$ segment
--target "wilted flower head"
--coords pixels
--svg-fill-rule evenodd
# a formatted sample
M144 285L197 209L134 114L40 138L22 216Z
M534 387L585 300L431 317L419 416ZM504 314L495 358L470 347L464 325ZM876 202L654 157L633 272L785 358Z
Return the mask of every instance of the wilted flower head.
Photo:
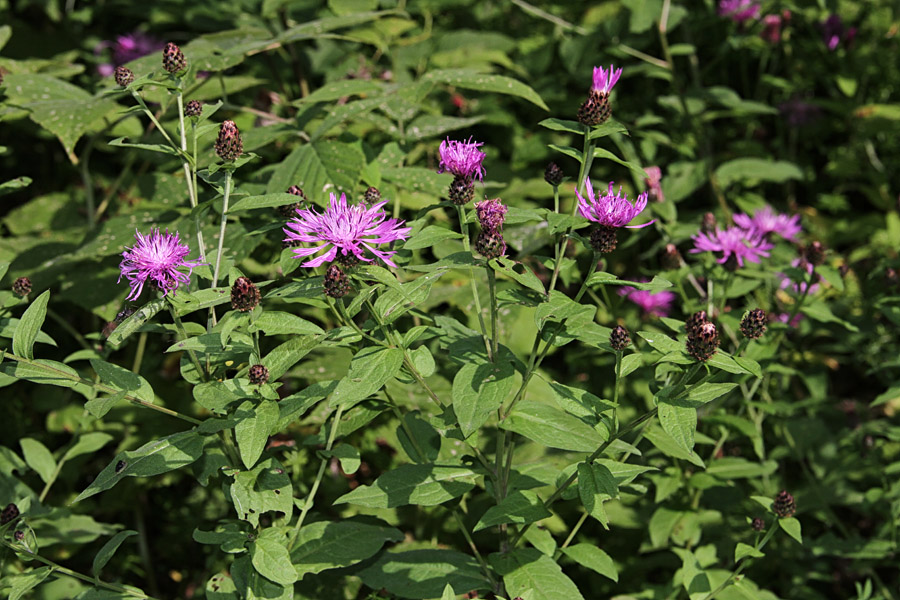
M623 194L620 186L618 192L614 192L614 182L609 183L608 192L604 195L595 194L589 178L585 179L587 194L586 200L576 189L579 214L586 219L607 227L617 227L640 228L645 227L653 223L655 219L640 225L628 225L646 206L648 199L647 192L641 193L633 205L627 198L627 194Z
M774 233L787 240L794 241L797 235L802 229L800 222L800 215L789 215L774 212L771 207L766 206L751 217L745 214L737 214L733 217L736 224L745 230L757 232L763 236Z
M387 243L408 238L411 228L402 226L404 222L387 217L387 213L381 209L387 201L382 201L368 208L364 202L349 206L344 193L338 200L333 192L330 196L330 203L322 215L313 209L301 209L296 211L297 216L290 220L284 230L287 242L306 242L320 245L312 248L294 248L295 258L307 257L327 248L325 254L307 261L301 266L314 267L336 259L339 249L344 258L351 255L360 261L373 262L365 254L366 249L391 267L397 267L389 258L396 252L377 250L374 245Z
M126 248L122 255L123 259L120 264L120 281L123 276L127 278L131 287L131 292L126 300L136 300L140 295L144 285L148 280L166 295L171 291L176 290L180 284L189 284L189 276L193 268L203 264L199 259L185 260L190 251L187 244L181 243L178 233L170 234L167 229L163 234L158 229L152 229L146 237L136 229L135 236L135 243L132 248ZM188 274L179 271L180 268L188 268Z
M720 0L718 8L718 12L719 16L728 17L737 23L741 24L748 20L758 18L760 10L760 4L759 0Z
M478 219L483 230L490 232L498 232L502 227L508 209L498 197L493 199L486 199L475 204Z
M440 162L438 173L449 172L456 176L470 180L475 177L482 181L485 173L482 163L485 157L484 153L478 149L484 143L478 142L473 142L471 137L465 142L447 139L439 145Z
M638 305L647 316L662 317L668 316L670 308L676 297L676 294L670 291L663 290L655 292L647 290L639 290L630 286L621 288L617 293Z
M605 70L601 67L593 67L593 75L592 90L604 94L608 94L618 81L622 73L622 68L614 69L614 65L610 65L609 69Z
M769 257L769 251L773 246L757 231L747 230L740 227L732 227L722 230L717 227L713 232L705 233L701 231L692 237L694 244L694 248L690 250L691 253L708 252L721 252L722 256L717 260L721 265L730 261L736 262L736 266L744 267L744 260L756 263L760 261L760 257Z

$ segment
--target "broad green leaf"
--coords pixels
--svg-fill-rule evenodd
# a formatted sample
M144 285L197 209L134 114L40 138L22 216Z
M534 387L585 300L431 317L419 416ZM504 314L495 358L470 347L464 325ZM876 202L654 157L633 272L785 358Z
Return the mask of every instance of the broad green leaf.
M251 470L234 473L234 481L230 487L231 498L238 517L258 528L260 516L268 512L283 513L289 521L294 508L291 481L285 470L276 459L270 458L259 463Z
M114 406L124 399L127 394L127 391L120 391L114 394L92 398L85 403L85 407L90 414L99 419L106 415Z
M757 463L738 457L726 457L728 456L712 461L707 468L706 473L723 480L743 478L753 478L767 476L773 474L777 469L777 462L773 461L766 461L762 463Z
M367 347L359 351L351 362L349 372L339 383L332 395L330 401L332 406L342 405L346 409L376 393L383 387L386 382L397 374L403 363L403 351L397 348Z
M851 332L858 332L859 328L855 325L834 315L829 306L824 301L818 301L805 305L801 308L801 312L812 319L824 323L834 323L839 324Z
M440 600L456 600L456 594L450 584L447 584L445 587Z
M587 285L592 287L596 285L609 285L628 286L636 289L649 291L654 293L672 287L673 284L667 280L657 275L650 282L641 282L622 280L610 273L600 271L593 274L588 280Z
M11 339L15 336L15 332L18 327L20 320L16 318L4 318L0 320L0 337L10 338ZM45 343L53 346L57 346L56 342L48 335L42 331L39 331L36 336L35 341L37 343Z
M463 238L461 234L446 228L434 225L427 226L404 242L402 248L407 250L411 250L427 248L448 239L458 239Z
M451 585L454 589L469 590L487 588L490 584L484 577L475 559L468 555L450 549L416 549L412 550L381 553L376 560L357 573L365 585L376 590L383 588L389 593L401 598L415 600L440 597L447 585Z
M497 525L512 523L521 525L539 521L552 515L546 508L543 502L534 492L526 490L513 492L496 505L488 509L475 526L473 532Z
M182 293L170 294L169 301L175 309L176 313L180 318L196 311L206 309L226 303L230 302L230 287L226 287L207 288L196 291L190 294Z
M92 573L97 578L104 566L108 563L124 540L131 536L138 535L138 532L133 530L125 530L118 533L103 546L94 558L92 568Z
M585 129L584 125L576 121L565 120L556 118L546 118L537 124L553 131L560 131L567 132L579 135L584 135Z
M32 302L23 314L16 328L12 343L13 353L23 358L34 359L33 346L45 319L50 295L50 291L46 290Z
M516 373L509 361L490 362L479 356L464 364L453 379L452 392L453 408L463 435L467 438L481 427L494 411L498 409L511 392L517 380Z
M259 537L250 547L251 562L257 572L273 582L283 585L293 584L297 579L297 574L291 563L291 557L286 547L277 540L263 537Z
M792 517L780 518L777 521L781 529L800 544L802 544L801 524L796 518Z
M0 373L14 378L27 380L36 383L53 385L61 387L73 388L86 387L81 382L81 378L77 372L67 365L55 361L43 359L36 359L28 362L11 360L0 363Z
M70 460L79 456L95 452L114 439L112 436L106 433L98 432L89 432L81 435L75 445L68 449L63 458L64 462Z
M538 278L531 269L522 263L517 262L505 257L501 257L497 259L489 262L489 266L499 273L516 281L526 287L542 294L546 293L543 283Z
M372 485L361 486L335 500L334 504L346 503L374 508L390 508L411 504L426 506L436 505L459 496L472 489L475 485L476 473L467 467L430 464L406 464L381 475Z
M563 553L574 560L581 565L594 571L614 581L618 582L618 574L617 569L613 560L606 552L594 545L585 543L579 543L563 549Z
M321 451L322 456L338 458L342 469L347 474L352 474L357 471L361 463L359 451L354 447L344 443L340 443L329 451Z
M247 469L252 468L261 455L268 441L269 436L273 433L279 417L279 410L277 402L270 400L264 399L257 404L251 401L243 402L234 415L239 420L235 428L235 435L241 459Z
M765 182L783 183L789 180L803 180L803 173L794 163L769 159L755 158L739 158L724 163L716 169L715 174L721 186L726 187L736 182L742 182L749 185Z
M559 566L554 560L535 549L517 549L507 554L495 554L490 557L492 565L503 578L505 586L510 597L520 596L532 600L585 600L581 593L569 577L564 574Z
M408 412L403 417L403 424L397 427L397 436L403 449L414 462L423 463L429 463L437 460L441 446L441 437L438 431L430 424L423 419L418 412Z
M30 438L22 438L19 442L22 449L25 461L41 478L45 483L49 483L53 479L57 464L50 451L46 446L37 440Z
M597 519L608 530L608 518L602 503L619 496L618 485L614 476L604 465L597 463L590 464L584 463L579 463L577 468L578 476L578 490L581 501L587 513Z
M242 197L229 207L228 212L231 213L246 210L265 208L273 208L298 203L299 197L285 192L275 192L267 194L254 196Z
M550 110L542 99L533 89L521 82L506 76L483 74L473 70L461 69L430 70L421 80L451 85L455 87L517 96L525 99L545 110Z
M300 361L323 341L324 336L317 335L313 336L306 335L294 337L276 347L264 357L262 362L269 370L270 382L278 379Z
M637 353L627 355L622 357L621 372L621 377L625 377L632 373L643 365L643 359L642 354Z
M696 408L682 401L671 401L666 398L659 398L658 417L664 431L683 449L689 453L693 453L694 439L697 423L697 417Z
M245 600L292 600L294 596L293 584L285 586L274 582L260 574L252 564L250 556L243 556L234 561L230 571L234 586L237 590L236 599Z
M243 525L235 522L225 522L217 525L214 531L205 531L195 528L192 534L192 539L200 544L218 545L223 552L235 554L242 553L246 550L246 543L251 539L248 535Z
M432 271L400 286L400 289L391 289L381 295L375 303L375 309L386 323L391 323L414 307L427 299L434 282L445 274L446 270L442 268Z
M136 450L120 452L95 479L73 502L77 502L109 489L125 477L148 477L168 472L190 464L197 460L203 452L203 436L194 431L183 431L148 443Z
M645 429L644 434L645 438L649 441L659 450L668 456L679 459L686 460L699 467L705 468L705 464L698 454L685 449L670 435L661 426L651 425Z
M208 600L240 600L235 583L231 574L223 571L212 576L207 582L205 589L205 598Z
M98 359L91 359L90 364L103 383L120 391L125 391L148 403L154 403L155 395L149 383L142 377L120 366Z
M25 573L9 577L5 582L9 584L8 594L8 600L21 600L31 595L26 595L41 583L52 573L54 569L48 566L32 569Z
M734 558L735 564L745 557L758 558L765 556L765 554L754 547L744 543L738 543L735 549Z
M646 178L646 173L641 165L620 158L613 153L603 148L594 148L594 157L606 159L626 167L634 174L632 175L642 179Z
M351 518L335 522L322 521L305 525L301 528L295 547L290 555L299 581L307 574L314 574L329 569L351 566L375 555L387 542L398 542L403 540L403 533L396 528Z
M519 402L511 414L500 424L501 428L518 433L544 446L579 452L593 452L607 439L599 432L583 421L548 404L527 399Z

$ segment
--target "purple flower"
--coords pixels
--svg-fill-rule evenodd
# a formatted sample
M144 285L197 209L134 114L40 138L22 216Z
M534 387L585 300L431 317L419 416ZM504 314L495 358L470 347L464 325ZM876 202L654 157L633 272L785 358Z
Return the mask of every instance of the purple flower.
M836 14L832 14L822 23L822 29L823 39L830 51L835 51L842 41L849 46L855 36L857 31L855 26L845 30L842 19Z
M651 166L644 169L646 174L645 183L648 188L648 195L650 200L657 202L664 202L664 195L661 186L661 177L662 173L660 167L656 166Z
M102 64L97 67L98 73L102 76L111 76L116 65L122 65L162 49L164 45L160 40L141 32L134 32L130 34L117 36L114 41L104 41L97 45L94 50L95 55L100 55L104 49L110 49L112 64Z
M180 285L189 283L189 276L193 268L203 264L198 260L185 260L190 251L189 245L180 242L179 233L170 234L167 229L164 234L157 229L151 229L149 236L145 236L136 230L134 247L125 249L122 255L123 259L120 264L120 281L123 276L127 278L131 287L131 292L126 300L135 300L141 295L144 284L148 281L162 291L164 296L177 289ZM188 268L188 275L181 272L178 268Z
M765 16L763 19L763 30L760 34L760 37L771 44L777 44L781 41L782 25L782 16L778 14L771 14Z
M587 176L585 182L588 196L586 200L576 189L576 195L579 203L578 210L582 217L606 227L617 227L640 228L645 227L653 223L655 219L643 224L631 226L626 225L645 209L648 199L648 193L644 192L639 195L634 204L628 201L627 195L623 195L620 187L618 192L614 194L614 182L610 182L607 194L603 196L595 195L590 180Z
M768 257L768 251L774 246L767 242L759 232L746 230L739 227L732 227L722 230L716 227L714 231L707 233L701 231L692 237L695 247L689 251L695 253L708 251L713 252L722 252L722 256L717 262L721 264L728 262L732 257L739 267L743 267L745 259L750 262L758 263L761 256Z
M787 324L790 328L797 328L801 322L805 317L802 313L798 313L789 323L790 315L787 313L780 313L775 316L775 320L779 322Z
M335 259L339 249L345 258L351 254L357 259L367 262L373 261L364 256L366 249L392 267L397 266L389 259L396 251L378 251L373 245L387 243L408 238L411 228L400 226L405 222L387 218L387 213L379 209L386 204L386 200L376 203L370 208L363 202L352 206L347 203L345 194L341 194L339 201L333 192L330 196L330 204L321 215L313 209L296 209L297 216L290 220L284 230L286 235L285 242L306 242L320 245L312 248L294 248L295 258L307 257L329 247L327 253L303 263L303 267L315 267Z
M647 290L639 290L630 286L621 288L618 292L618 294L625 297L639 306L647 316L664 317L668 316L672 304L676 297L675 293L664 290L656 292L652 292Z
M593 67L593 80L592 91L598 92L604 94L608 94L612 89L619 79L622 73L622 68L615 69L611 64L607 72L601 67Z
M470 180L475 176L482 181L485 173L482 163L485 157L484 153L477 148L484 144L480 142L473 142L471 136L468 141L462 142L448 139L441 142L439 149L440 157L440 162L438 173L449 172L456 176Z
M807 289L807 285L808 276L813 276L813 282L809 287L808 294L815 294L819 287L817 282L818 276L814 275L815 268L813 264L799 257L791 260L791 266L805 271L806 273L801 282L797 283L793 282L789 276L784 273L777 274L782 280L779 287L783 289L790 287L795 294L802 294Z
M800 222L800 215L791 216L774 212L771 207L767 206L754 213L753 217L743 214L734 214L734 222L740 227L749 231L755 231L766 237L769 233L774 233L789 241L795 241L796 236L802 229Z
M731 19L735 22L741 24L748 20L758 18L760 10L760 5L759 0L720 0L718 10L719 16L727 17Z
M493 199L486 199L475 204L478 219L483 230L493 233L497 233L502 227L508 208L501 202L499 198Z

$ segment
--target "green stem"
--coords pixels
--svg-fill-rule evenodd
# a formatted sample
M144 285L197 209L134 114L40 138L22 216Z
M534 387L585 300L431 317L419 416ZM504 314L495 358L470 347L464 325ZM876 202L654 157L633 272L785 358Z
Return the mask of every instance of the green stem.
M187 138L185 126L183 100L183 93L180 86L176 93L181 149L183 153L182 162L191 208L194 213L194 221L198 242L200 259L206 263L205 246L198 214L194 211L197 207L199 201L198 194L196 169L197 153L197 138L195 125L192 120L193 154L193 165L184 157L187 156Z
M134 90L132 90L132 95L142 108L145 113L154 125L173 148L177 150L178 146L172 139L166 131L161 125L153 113L149 109L140 95Z
M576 524L571 531L562 545L557 551L554 558L558 559L561 554L563 549L567 548L574 538L580 528L586 520L588 516L588 512L584 512L579 519Z
M709 593L703 600L712 600L716 595L734 582L744 569L752 561L745 557L731 574L714 590ZM778 527L776 523L772 523L764 538L755 546L756 550L761 550L771 538Z
M218 282L223 251L226 228L228 207L231 190L232 177L232 173L230 169L226 169L222 209L222 215L220 225L219 237L216 258L213 275L212 287L216 287Z
M490 582L493 589L497 590L498 584L493 575L492 571L483 557L477 548L471 535L466 527L462 518L459 514L458 508L453 508L451 512L456 520L459 528L473 553L478 561L484 574Z
M138 374L140 370L146 348L147 340L147 332L141 332L138 339L138 343L135 354L132 366L132 373Z
M623 356L623 351L616 351L615 378L614 384L613 411L613 431L618 430L618 420L617 415L619 392L621 376L621 368Z
M474 277L474 272L470 278L470 283L476 312L489 360L493 362L494 358L492 352L491 344L487 335L482 308L477 288ZM460 227L463 238L462 237L465 253L471 253L470 243L468 230L468 226L464 206L458 205L456 207L460 223Z
M496 287L496 276L493 269L488 263L485 267L488 279L490 299L491 321L491 355L496 358L498 354L499 336L499 314Z
M182 341L188 340L188 336L181 319L177 314L175 307L169 301L168 305L177 330ZM200 363L196 354L192 348L187 350L191 361L197 371L197 374L200 379L204 381L207 379L207 375Z

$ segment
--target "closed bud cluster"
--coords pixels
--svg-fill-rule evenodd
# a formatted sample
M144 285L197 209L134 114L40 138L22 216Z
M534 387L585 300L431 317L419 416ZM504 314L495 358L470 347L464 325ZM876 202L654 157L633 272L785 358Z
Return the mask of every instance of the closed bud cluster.
M757 340L766 332L767 315L764 310L758 308L748 312L741 321L740 325L740 329L742 333L747 339Z
M115 80L118 85L124 88L134 81L134 74L131 70L127 68L122 66L115 67L114 76Z
M221 125L215 145L216 154L225 161L233 161L242 155L243 149L242 141L240 133L235 123L230 120L226 120Z
M371 205L376 203L381 200L381 194L379 190L373 186L369 186L364 195L364 200L367 205Z
M244 312L250 311L258 305L260 300L260 294L259 290L249 278L243 276L236 279L231 289L231 303L232 309Z
M293 185L288 188L287 193L299 197L301 202L283 205L277 208L278 213L283 217L287 219L295 216L297 210L302 209L304 205L308 200L303 191L299 186Z
M590 247L597 253L609 253L616 249L617 241L617 228L604 225L600 225L591 232L590 239Z
M32 283L28 277L18 277L13 283L12 287L12 291L17 295L21 297L27 296L32 290Z
M168 42L163 50L163 56L162 60L164 69L168 72L173 74L177 74L183 71L187 68L187 62L185 56L181 50L175 43Z
M350 290L350 284L346 275L338 265L332 263L327 269L324 279L324 293L328 296L334 298L340 298L346 295Z
M680 267L682 259L681 255L677 248L674 244L668 243L665 248L665 251L661 259L661 266L667 270L673 270Z
M476 251L485 258L490 259L498 258L504 255L506 251L506 244L501 232L497 231L490 231L486 230L481 232L476 240L475 247Z
M470 178L463 176L457 175L451 183L449 190L449 197L452 203L459 206L465 205L474 198L474 181Z
M560 185L563 181L564 175L560 167L554 162L550 162L545 169L544 178L546 182L555 187Z
M753 530L759 532L765 530L765 522L761 517L757 517L752 520L751 526Z
M611 109L608 93L592 89L589 93L588 97L581 106L577 113L577 120L584 125L591 127L604 123L611 117Z
M824 245L818 241L813 241L804 248L804 256L807 262L815 267L824 264L826 256L825 255L826 251Z
M705 362L715 354L719 345L719 338L716 326L712 322L706 321L701 324L688 334L686 345L688 353L696 360L700 362Z
M269 378L269 371L263 364L255 364L250 367L248 375L251 384L258 385L262 385L268 382Z
M15 520L20 514L18 507L13 503L9 503L0 513L0 525L5 525Z
M628 332L622 325L618 325L611 331L609 342L614 351L622 351L632 343Z
M184 115L188 117L197 117L201 115L202 111L202 105L200 101L196 100L190 100L185 106L184 111Z
M785 490L782 490L775 498L772 508L776 515L781 518L788 518L794 515L796 511L796 506L793 496Z

